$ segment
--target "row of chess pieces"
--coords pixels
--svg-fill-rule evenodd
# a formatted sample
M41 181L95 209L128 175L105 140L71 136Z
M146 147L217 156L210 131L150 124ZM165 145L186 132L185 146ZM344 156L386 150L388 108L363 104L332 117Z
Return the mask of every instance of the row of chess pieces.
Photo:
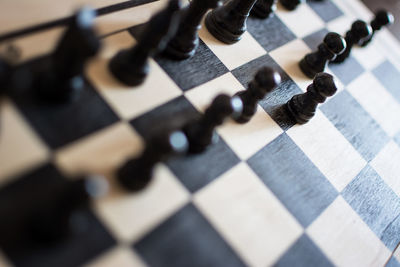
M144 81L149 72L148 58L161 52L175 60L184 60L193 56L199 43L198 31L204 16L207 29L217 39L227 44L232 44L239 41L246 30L246 20L250 14L266 20L276 9L277 0L230 0L221 5L220 0L193 0L187 7L182 8L179 0L170 0L165 8L151 18L133 47L118 52L110 61L108 65L110 71L116 79L133 90ZM147 138L145 148L139 156L127 160L115 173L116 179L122 187L129 191L141 191L152 181L154 166L172 157L201 153L219 140L215 130L229 118L240 124L248 122L257 111L258 102L280 85L281 78L278 72L268 67L262 67L257 73L246 89L232 96L221 94L216 97L202 115L184 123L178 128L159 132ZM101 45L100 40L93 27L93 22L96 15L92 9L84 8L76 13L52 54L50 63L44 70L29 80L28 86L42 99L52 102L72 101L73 97L83 88L83 74L85 63L97 53ZM328 63L341 63L348 57L354 45L365 46L370 42L374 33L382 27L393 22L393 16L385 11L378 11L370 25L358 19L344 37L332 32L327 34L317 51L308 54L300 61L299 65L304 74L313 80L306 93L293 96L287 103L281 104L293 121L300 124L308 122L314 115L318 104L323 103L327 97L333 96L337 90L332 75L323 72ZM74 222L71 218L75 210L88 205L92 199L104 195L107 191L107 183L104 178L94 175L85 175L78 179L73 179L56 201L62 209L50 209L41 211L48 216L39 216L37 221L31 225L33 236L40 240L55 240L75 227L71 226ZM16 69L4 60L0 60L0 86L5 94L12 91L19 76L12 71ZM295 9L302 1L280 0L281 5L290 10Z

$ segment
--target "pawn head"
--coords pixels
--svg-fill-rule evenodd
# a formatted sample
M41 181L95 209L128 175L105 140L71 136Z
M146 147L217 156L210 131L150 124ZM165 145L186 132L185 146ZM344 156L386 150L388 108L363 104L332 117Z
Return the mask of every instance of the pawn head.
M393 24L394 22L394 18L393 14L385 10L379 10L376 14L376 20L380 26L384 26Z
M201 0L205 2L204 3L208 8L213 9L218 7L222 5L222 1L220 0Z
M338 54L336 55L343 53L347 46L345 39L340 35L338 33L330 32L325 37L323 41L333 53Z
M335 84L333 76L327 73L318 73L315 77L313 81L313 85L316 91L321 95L325 97L329 97L334 95L336 93L337 89L336 85Z
M269 91L271 91L277 86L281 83L281 77L279 73L273 69L268 67L262 67L257 73L255 77L256 84L261 87L266 89Z
M373 31L371 26L365 22L361 20L356 20L352 25L351 30L359 39L363 39L369 37L372 33Z

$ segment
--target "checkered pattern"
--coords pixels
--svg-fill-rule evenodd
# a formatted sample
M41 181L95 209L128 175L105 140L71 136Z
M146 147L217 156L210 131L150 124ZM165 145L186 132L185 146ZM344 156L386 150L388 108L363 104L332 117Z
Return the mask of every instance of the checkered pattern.
M342 65L330 65L327 71L335 76L340 91L319 108L314 118L306 126L293 125L282 107L292 96L306 90L311 81L302 74L297 64L304 55L314 49L329 30L344 33L355 17L368 18L372 16L356 1L333 0L323 2L309 1L291 13L278 6L277 14L268 20L249 18L248 31L238 43L228 46L214 39L204 27L200 30L200 44L197 54L189 60L177 62L158 56L150 60L151 73L144 84L136 88L127 88L115 81L107 69L107 62L116 52L135 43L134 37L140 26L105 37L103 51L88 67L85 93L73 104L60 107L38 105L34 99L17 97L30 92L19 91L1 105L2 127L0 158L0 218L18 196L19 188L35 184L39 193L46 194L37 184L41 184L50 173L56 184L82 172L100 173L109 178L112 185L110 195L96 202L87 212L93 223L85 237L70 237L66 243L58 245L48 253L47 248L33 248L26 243L21 247L0 241L0 265L68 266L86 264L90 266L381 266L400 266L400 252L396 249L400 241L400 96L399 90L400 66L393 58L382 55L381 48L386 36L383 30L367 48L355 48L350 58ZM115 184L114 170L128 157L138 154L143 148L145 138L166 123L180 123L202 112L218 93L233 95L244 88L261 66L272 66L282 74L282 84L261 102L253 119L244 126L229 121L218 129L219 142L202 154L172 159L156 167L154 179L147 189L135 194L128 193ZM25 209L21 204L14 207Z

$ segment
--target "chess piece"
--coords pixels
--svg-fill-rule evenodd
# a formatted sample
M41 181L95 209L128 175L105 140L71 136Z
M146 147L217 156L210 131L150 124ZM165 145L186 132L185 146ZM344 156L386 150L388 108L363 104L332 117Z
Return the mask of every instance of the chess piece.
M250 12L253 6L257 0L231 0L224 5L215 9L207 14L205 21L205 24L209 32L217 39L224 43L231 44L238 42L241 38L242 34L247 30L246 22Z
M230 116L235 117L242 113L243 105L239 97L231 97L224 94L219 94L213 101L210 106L206 109L204 114L198 119L190 122L184 126L183 130L186 135L188 139L189 145L189 153L200 153L206 150L208 146L218 141L218 137L215 132L215 128L220 125Z
M92 57L96 55L100 47L100 42L93 28L94 19L96 15L94 10L87 8L81 8L75 15L70 22L66 31L59 41L53 54L51 55L49 64L44 72L40 73L35 79L33 85L41 99L47 100L51 102L55 101L62 102L70 100L74 97L82 90L84 85L83 76L85 63Z
M276 6L277 0L258 0L253 7L251 11L251 15L264 19L269 17L272 16L276 9Z
M359 20L356 20L352 25L351 30L346 33L345 40L347 45L345 51L336 57L337 58L332 61L334 63L340 63L344 62L344 60L348 58L351 52L352 48L355 44L362 44L364 40L369 38L372 34L372 28L368 24L363 21Z
M326 98L332 96L336 93L337 89L332 75L325 73L318 73L315 77L312 84L307 88L307 92L302 94L296 95L294 96L287 102L286 107L290 116L295 121L299 124L303 124L308 122L315 114L318 104L325 102Z
M201 21L203 17L209 9L215 8L220 5L220 0L193 0L188 7L183 12L182 18L176 34L169 42L164 51L165 54L170 56L176 59L186 59L194 55L199 43L198 31L201 26Z
M372 31L373 31L371 35L363 40L362 40L360 45L363 47L367 46L371 41L376 31L379 31L382 27L390 25L394 23L394 17L391 13L386 11L387 10L379 10L376 14L374 19L371 22Z
M296 9L298 5L299 5L305 1L303 0L280 0L280 4L285 8L286 8L286 9L291 11Z
M11 69L11 67L5 59L0 58L0 97L6 93L7 87L9 80Z
M144 82L145 78L149 74L148 58L157 52L163 50L169 40L176 33L178 22L178 12L181 6L179 0L170 0L166 8L152 17L139 38L137 44L131 48L125 49L119 52L113 57L109 63L109 69L116 79L128 86L137 86Z
M240 115L234 118L236 122L241 123L245 123L249 121L253 117L257 110L258 102L264 98L266 94L270 93L274 88L279 85L281 81L281 77L279 73L268 67L262 67L257 73L254 78L249 84L247 90L241 91L236 94L242 101L243 105L243 109Z
M146 146L142 153L139 157L131 159L124 163L117 173L117 178L119 182L126 190L133 191L140 191L148 185L153 176L153 170L156 164L163 161L172 155L180 154L186 152L188 146L188 142L185 135L180 131L174 131L172 132L164 133L150 139L146 144Z
M316 74L324 71L326 66L328 62L335 59L339 54L343 53L346 47L346 42L340 35L336 33L330 32L325 37L322 44L319 45L317 51L306 55L300 62L299 65L304 74L310 78L314 78Z
M88 208L91 200L104 196L108 191L109 186L107 181L104 177L95 175L76 178L69 182L58 194L58 198L44 207L41 207L41 210L34 212L32 218L29 222L29 229L33 240L40 242L53 242L58 241L71 235L82 234L90 227L90 223L82 211Z

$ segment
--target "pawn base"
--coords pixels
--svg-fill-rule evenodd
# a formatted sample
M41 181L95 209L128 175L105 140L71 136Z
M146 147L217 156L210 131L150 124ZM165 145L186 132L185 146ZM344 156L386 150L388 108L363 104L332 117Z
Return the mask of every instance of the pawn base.
M308 77L312 79L314 78L316 74L320 72L315 70L310 66L305 58L304 58L300 61L299 66L300 68L304 74Z
M285 106L288 114L291 119L298 124L302 124L301 125L306 123L312 118L305 118L298 113L296 109L292 106L293 104L293 103L290 99Z
M227 44L233 44L241 40L242 34L236 34L231 32L225 28L222 24L217 21L213 12L211 12L206 16L205 23L205 24L209 32L218 40Z
M139 191L143 189L150 183L152 176L152 168L146 168L145 166L141 166L141 164L134 160L129 160L118 170L117 175L117 179L120 184L125 189L129 191L135 192Z
M75 101L79 96L81 92L84 88L84 82L82 76L77 76L73 78L61 85L57 82L55 77L51 77L47 75L37 77L39 78L33 84L38 100L49 103L57 104Z
M184 60L190 58L195 54L198 47L198 39L194 46L188 49L187 49L178 48L172 44L169 44L164 51L163 54L167 55L174 59L179 60Z
M121 51L113 57L109 63L108 68L115 78L124 84L128 86L137 86L143 83L149 71L149 68L147 63L139 68L133 65L134 63L128 61L127 51Z

